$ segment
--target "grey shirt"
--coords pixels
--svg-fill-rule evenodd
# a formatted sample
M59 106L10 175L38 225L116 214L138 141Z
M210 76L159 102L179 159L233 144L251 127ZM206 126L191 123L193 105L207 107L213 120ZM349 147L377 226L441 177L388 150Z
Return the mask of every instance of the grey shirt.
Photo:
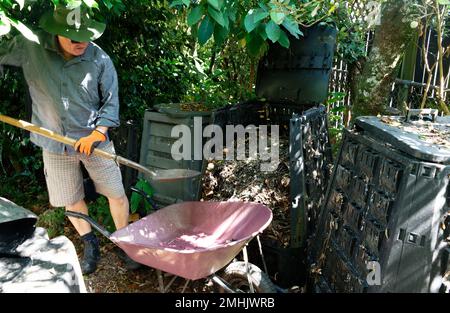
M98 126L115 127L119 126L119 105L117 73L109 56L96 44L90 43L84 54L67 61L63 57L56 40L56 36L43 32L37 32L40 44L28 40L20 35L8 41L0 40L0 64L22 67L25 78L27 82L32 100L32 123L77 140L82 137L87 136ZM69 155L75 153L74 148L36 134L31 134L31 141L49 152L64 154L66 151ZM98 147L100 148L109 143L109 139Z

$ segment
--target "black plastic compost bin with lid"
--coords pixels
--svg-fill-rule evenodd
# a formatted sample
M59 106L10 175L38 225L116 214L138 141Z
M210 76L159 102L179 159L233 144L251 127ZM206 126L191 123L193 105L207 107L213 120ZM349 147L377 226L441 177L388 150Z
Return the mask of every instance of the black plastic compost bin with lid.
M450 191L450 117L439 117L434 121L419 120L406 122L404 117L359 117L353 129L344 131L343 141L330 183L312 248L309 252L309 262L319 275L313 276L313 286L316 291L349 292L448 292L449 257L448 222Z
M290 44L289 49L284 48L277 44L270 44L268 52L261 60L259 64L256 85L256 93L258 97L263 98L272 103L286 103L298 106L305 106L310 107L324 103L328 96L328 87L330 74L333 66L334 56L336 45L337 30L335 26L324 23L318 23L308 28L302 27L303 36L301 36L297 39L289 34Z

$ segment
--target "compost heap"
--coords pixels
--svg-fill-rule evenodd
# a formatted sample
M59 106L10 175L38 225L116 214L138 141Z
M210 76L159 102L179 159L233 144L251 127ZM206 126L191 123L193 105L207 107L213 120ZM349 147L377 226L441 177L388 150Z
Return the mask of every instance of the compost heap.
M279 154L280 162L277 169L272 172L265 172L261 171L260 165L268 162L263 161L257 157L244 160L212 160L208 162L208 166L203 179L202 198L205 201L238 201L255 202L263 204L273 210L273 221L261 236L263 241L265 239L273 240L279 243L281 247L288 247L290 239L290 211L289 195L290 185L289 162L289 142L288 138L280 138L279 143ZM248 142L246 142L246 154L248 157Z

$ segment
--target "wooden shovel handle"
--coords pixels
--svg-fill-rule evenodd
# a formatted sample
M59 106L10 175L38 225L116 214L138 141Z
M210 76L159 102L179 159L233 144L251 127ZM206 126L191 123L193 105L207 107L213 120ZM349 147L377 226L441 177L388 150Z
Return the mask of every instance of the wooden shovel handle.
M58 134L53 131L40 127L28 122L22 120L18 120L4 115L0 114L0 121L11 125L40 135L54 140L59 142L73 147L77 140L64 136ZM128 166L153 177L158 175L153 171L149 170L148 168L144 167L137 163L122 157L107 152L97 148L93 150L93 154L101 157L106 159L110 159L115 161L121 164Z

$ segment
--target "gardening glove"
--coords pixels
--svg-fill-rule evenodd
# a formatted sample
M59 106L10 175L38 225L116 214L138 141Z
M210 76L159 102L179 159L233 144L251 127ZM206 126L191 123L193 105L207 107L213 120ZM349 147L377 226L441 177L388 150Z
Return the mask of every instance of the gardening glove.
M85 154L89 156L96 147L102 142L106 141L106 135L101 132L97 130L94 130L89 136L80 138L75 144L74 149L75 147L75 150Z

